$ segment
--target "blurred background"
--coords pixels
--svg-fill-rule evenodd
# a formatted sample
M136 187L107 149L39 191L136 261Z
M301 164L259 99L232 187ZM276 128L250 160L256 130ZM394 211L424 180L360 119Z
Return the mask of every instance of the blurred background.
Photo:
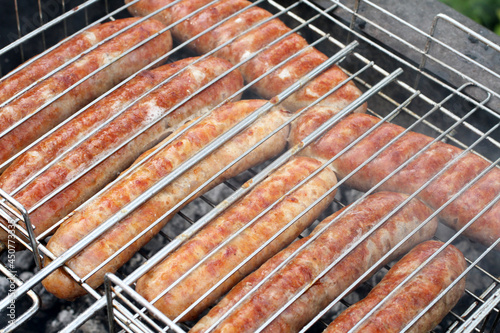
M484 26L493 31L498 35L500 35L500 0L439 0Z

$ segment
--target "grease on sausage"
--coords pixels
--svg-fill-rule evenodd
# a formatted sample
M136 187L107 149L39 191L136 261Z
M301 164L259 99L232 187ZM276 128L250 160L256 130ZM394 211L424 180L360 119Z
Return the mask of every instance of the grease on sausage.
M155 38L119 59L115 60L131 48L157 33L164 28L163 24L155 20L146 20L133 27L100 46L55 74L39 83L0 109L0 132L7 130L21 121L24 121L0 138L0 163L4 162L42 135L85 105L127 77L161 56L172 48L172 40L168 31L156 36ZM103 68L69 91L65 91L82 79L99 68ZM139 19L134 18L124 19L126 24L130 25ZM38 111L36 111L55 97L55 100ZM29 119L22 120L31 115Z
M162 262L137 281L136 291L151 302L160 293L199 261L209 252L233 233L242 227L320 166L321 162L310 158L298 157L291 160L272 174L252 191L183 245ZM286 196L269 211L213 255L180 283L153 304L170 318L175 318L214 285L219 279L227 274L243 260L328 190L336 184L336 178L333 172L327 168L292 193ZM294 240L305 228L309 226L332 201L336 191L333 191L309 211L229 278L198 305L181 319L182 321L195 319L199 313L225 293L240 280L266 260Z
M222 107L156 154L149 160L119 182L108 189L65 222L51 239L47 246L55 255L59 255L121 208L125 204L131 201L160 178L164 176L241 118L262 105L264 101L243 101ZM289 114L280 108L270 112L229 141L168 185L96 240L80 253L65 264L82 277L86 275L153 222L216 173L289 118ZM204 191L235 175L277 154L284 148L289 129L285 127L213 181ZM114 272L157 233L168 221L174 212L100 269L86 281L90 286L95 288L103 282L105 273ZM71 299L85 294L85 290L59 268L42 282L46 289L60 298ZM196 196L203 194L203 192L196 192Z
M376 189L380 191L396 191L410 194L415 192L463 151L458 148L440 141L434 143L396 174ZM374 186L431 142L433 138L414 132L408 132L364 167L346 180L346 184L364 192ZM444 223L454 229L459 230L473 218L500 193L500 169L496 166L440 212L439 216ZM467 153L451 165L430 184L416 195L435 210L440 207L490 164L482 158L472 153ZM369 115L355 114L347 117L338 123L320 139L302 151L304 155L324 160L334 156L349 144L379 122L378 118ZM384 123L332 163L338 177L343 178L404 130L402 127L388 123ZM464 231L464 235L487 246L493 244L500 236L500 203L497 203L486 212ZM297 144L308 132L298 130L307 125L299 123L293 124L290 144Z
M399 332L436 297L455 280L466 268L465 258L457 248L451 245L446 248L387 300L353 332ZM437 241L428 241L418 245L394 265L385 276L380 283L376 285L364 299L351 306L339 315L326 329L324 333L348 332L369 312L426 260L440 248L444 243ZM453 307L458 301L465 289L465 279L462 279L410 328L407 332L427 332L433 329Z
M408 197L402 193L380 192L367 197L329 227L315 240L301 251L248 298L217 326L214 332L252 332L265 322L269 316L284 305L297 291L311 283L313 279L357 240ZM410 232L422 223L433 212L419 200L412 200L392 216L378 229L352 251L324 276L314 284L263 330L270 332L288 332L297 331L376 262ZM295 249L311 236L284 250L242 281L220 302L220 306L226 308L231 304L235 304L244 294L241 289L249 290L266 276L262 271L269 272ZM428 223L399 248L395 252L387 262L407 251L416 244L432 237L437 227L437 222L433 219ZM222 315L217 304L212 310L193 327L192 332L204 332ZM312 235L342 212L345 208L327 218L316 227Z

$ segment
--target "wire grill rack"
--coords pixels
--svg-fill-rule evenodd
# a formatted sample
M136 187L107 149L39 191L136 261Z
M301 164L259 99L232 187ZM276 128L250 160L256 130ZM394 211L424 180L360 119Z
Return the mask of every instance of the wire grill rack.
M269 11L307 39L309 43L331 58L301 81L281 93L276 100L282 100L328 66L337 63L362 90L363 95L303 141L304 145L311 143L346 114L366 101L369 108L368 112L386 121L401 125L410 130L426 134L482 156L498 167L500 154L499 71L484 64L481 57L470 52L461 42L493 52L492 57L500 57L500 46L446 15L437 14L427 33L373 1L284 1L258 0L253 3ZM95 290L85 283L93 273L81 278L69 269L65 269L96 301L63 331L74 331L100 310L107 308L110 331L118 327L128 332L187 331L192 323L182 323L168 318L134 291L134 285L137 279L179 246L183 240L192 235L299 151L302 147L294 147L275 159L226 182L190 203L126 266L116 274L108 274L104 288ZM0 50L2 72L7 73L20 63L43 50L49 50L56 41L94 23L128 16L125 6L119 1L92 0L75 4L69 1L58 2L52 14L48 9L54 3L38 0L38 8L33 14L42 25L30 32L24 31L18 2L14 1L16 20L15 29L6 33L8 45ZM455 245L465 254L468 264L466 293L455 307L435 331L472 332L492 332L498 328L500 299L498 253L466 239L461 234L440 226L436 238ZM8 227L17 229L31 241L26 244L39 268L42 255L53 259L50 265L37 271L28 281L19 281L6 261L0 267L3 274L16 283L16 288L0 302L0 308L6 310L9 304L27 293L32 300L32 306L3 330L13 330L31 317L40 307L38 298L33 289L47 276L126 215L118 213L61 256L55 257L45 246L49 231L35 238L29 224L29 215L35 208L27 210L13 200L11 194L0 190L2 198L0 213L9 223ZM350 287L305 328L311 331L321 331L334 316L368 291L381 277L389 267L385 267L359 288ZM179 168L178 172L165 178L128 206L127 212L135 208L194 164L229 139L232 134L226 133ZM339 195L324 216L367 195L347 188L338 182ZM272 107L274 103L268 103L248 119L235 126L231 131L235 134ZM178 45L166 55L172 61L191 55L185 48L189 41ZM244 98L257 97L248 91L249 84L244 87ZM451 29L460 38L451 38L447 34ZM28 224L27 230L16 223L20 220ZM212 5L213 1L197 11Z

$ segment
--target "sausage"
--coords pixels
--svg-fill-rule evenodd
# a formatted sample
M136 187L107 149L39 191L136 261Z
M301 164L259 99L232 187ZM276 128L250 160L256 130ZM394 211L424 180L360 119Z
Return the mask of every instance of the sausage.
M458 148L440 141L433 144L390 179L376 189L382 191L396 191L410 194L416 191L463 151ZM430 137L409 131L358 172L346 180L346 184L358 190L365 191L371 188L432 141ZM500 171L496 166L440 212L439 216L443 223L456 230L460 229L475 216L500 193ZM439 208L490 164L482 158L472 153L467 153L455 162L416 196L435 210ZM380 121L376 117L367 115L352 115L341 121L319 140L302 151L304 155L324 160L332 157ZM351 149L332 163L338 177L343 178L405 129L391 123L384 123ZM464 235L488 247L500 237L500 204L498 202L464 231ZM290 144L295 145L305 133L298 134L300 125L293 124ZM500 245L495 249L500 250Z
M199 54L207 53L231 39L240 35L247 29L272 16L269 12L258 7L250 6L251 2L244 0L222 0L213 5L208 9L201 12L190 19L179 23L175 27L176 35L179 40L187 40L203 32L201 36L189 44L189 48ZM217 24L230 16L247 7L249 7L236 16L228 19L223 23L213 28Z
M252 54L260 51L260 54L241 66L240 70L246 82L250 82L271 70L271 68L285 60L301 50L307 48L302 54L290 60L284 65L254 84L251 88L258 94L269 99L279 94L329 58L314 48L308 47L307 40L295 33L284 38L275 44L268 47L268 45L290 31L279 19L273 19L250 31L215 53L219 57L226 59L235 65L243 61ZM332 67L282 102L284 107L294 111L307 106L347 78L345 74L336 65ZM351 81L332 95L318 104L323 105L340 106L339 111L362 94ZM227 27L223 23L222 28L232 29L231 25ZM365 106L358 108L358 112L364 111Z
M269 275L270 273L284 261L295 251L307 241L307 238L303 238L296 241L269 259L256 270L246 277L229 291L205 316L201 318L189 332L193 333L206 332L212 325L214 323L227 312L256 285Z
M272 276L215 328L214 332L253 332L302 288L310 284L314 278L364 234L368 231L408 196L390 192L379 192L368 197L348 211L315 240L304 248L287 264ZM411 200L371 235L353 250L323 277L313 285L266 327L263 331L278 332L290 332L297 331L360 276L411 231L420 225L433 211L418 200ZM229 303L235 304L243 294L241 289L249 290L267 276L262 271L269 272L278 265L275 261L280 262L291 255L291 250L287 249L271 259L259 269L240 282L221 302L226 308ZM402 254L421 241L431 238L437 227L437 221L433 219L429 222L391 255L387 262ZM205 332L221 315L217 305L193 327L192 332ZM299 241L299 246L346 209L345 208L325 219L317 226L311 235ZM294 243L292 249L299 247Z
M164 28L163 24L155 20L147 20L133 27L100 46L80 59L35 86L0 109L0 132L4 131L30 115L33 116L0 138L0 163L4 162L63 120L119 82L170 50L172 45L171 37L168 31L159 35L147 43L113 63L115 59L134 46ZM86 76L101 67L112 63L68 92L62 93L67 89ZM60 94L59 98L37 112L35 111ZM129 25L139 20L134 18L128 18L125 23Z
M235 65L257 52L261 53L239 68L246 82L252 81L289 57L308 46L306 40L294 32L272 46L268 45L290 31L279 19L273 19L241 35L246 30L272 16L269 12L256 7L252 7L230 19L190 44L196 52L203 53L210 51L237 36L239 37L228 45L217 51L214 55L226 59ZM277 95L327 59L325 55L314 48L310 48L252 86L252 90L267 100ZM176 25L172 30L173 37L183 42L189 39L232 14L252 4L242 0L225 0L212 5L189 19ZM307 106L347 78L346 74L335 65L327 70L283 101L283 105L286 109L294 111ZM173 23L209 2L205 0L183 0L158 14L156 18L168 25ZM338 107L338 112L362 94L352 82L349 82L318 104ZM173 2L169 0L142 0L130 6L129 11L134 15L145 15ZM363 113L366 109L365 103L355 111Z
M43 77L47 74L76 57L86 50L99 43L108 37L129 25L131 21L129 20L117 20L93 26L78 34L68 39L48 53L33 61L28 65L12 74L8 74L0 80L0 103L3 103L16 94Z
M190 0L186 1L180 1L162 11L153 17L163 22L168 26L183 18L189 14L212 1L213 0ZM163 7L167 6L176 1L177 0L148 0L136 2L127 8L130 13L135 16L145 16ZM174 39L181 41L178 31L177 25L171 28L171 32ZM128 4L132 2L131 0L125 0L125 4Z
M336 114L336 109L325 106L313 106L292 122L290 131L289 140L288 138L290 148L298 144L321 125ZM351 137L353 135L345 135L340 134L336 138L342 142L338 145L348 145L344 144L345 140ZM357 130L358 127L352 127L345 130ZM307 146L303 149L309 149ZM308 155L305 152L304 155Z
M218 76L230 69L230 64L222 59L210 58L194 64L129 108L105 127L86 140L15 195L15 199L29 209L51 192L74 178L108 151L117 147L133 135L157 119L183 100ZM30 216L32 224L36 227L35 234L39 235L94 194L134 161L139 155L169 134L183 122L190 118L207 112L241 88L243 83L239 72L231 71L230 73L195 96L157 123L128 143L55 196L32 212ZM166 65L165 71L171 73L187 64L185 60L180 63Z
M353 332L399 332L435 298L455 280L466 269L466 262L462 253L454 245L449 245L393 295L387 300ZM348 332L369 312L378 304L408 276L444 244L438 241L427 241L418 245L393 266L378 285L362 300L353 305L340 314L327 328L323 333ZM455 305L465 290L465 279L462 279L411 327L407 332L430 332Z
M156 154L148 161L122 180L108 189L65 222L50 240L47 246L56 256L61 254L67 249L120 209L161 177L166 175L174 168L244 116L248 114L265 102L258 101L247 101L222 107ZM215 151L195 166L187 171L101 236L84 250L66 263L78 275L83 277L175 205L216 173L289 118L289 113L281 109L275 109L262 117L256 122ZM285 146L289 127L284 128L221 175L202 191L195 193L198 196L224 180L236 175L250 167L279 153ZM159 231L168 221L174 212L114 258L86 281L93 288L103 283L105 273L114 272ZM71 299L85 294L85 290L59 268L42 282L47 290L60 298Z
M227 18L231 15L242 9L251 5L251 2L244 0L221 0L195 15L184 21L176 23L197 9L211 2L211 0L190 0L178 2L172 6L160 12L155 18L163 22L167 25L171 25L175 23L171 30L174 39L182 42L186 41L199 34L206 31L204 34L188 45L193 51L199 54L203 54L208 52L232 38L237 36L250 27L271 16L269 12L257 7L249 8L235 18L232 18L218 27L214 28L211 27ZM137 2L128 8L129 12L135 16L145 16L173 2L172 0L150 0ZM125 0L127 4L133 1Z
M142 95L158 84L175 74L183 68L194 61L194 58L188 58L150 71L146 70L142 71L132 80L86 110L81 114L21 155L0 175L0 188L9 193L14 190L29 178L57 157L64 153L75 143L117 113L126 108Z
M314 171L321 166L321 162L310 158L298 157L291 160L271 175L246 196L211 223L194 237L184 244L166 259L137 281L136 291L149 301L153 300L165 289L191 268L214 248L239 229L243 227L266 208ZM328 190L336 184L334 172L326 168L305 184L287 196L274 207L226 245L217 251L206 261L180 283L154 303L155 307L171 318L177 317L216 283L222 277L226 275L243 260ZM242 267L191 311L184 316L181 321L192 320L224 294L242 278L295 239L305 228L309 226L330 203L337 192L333 191L296 222Z

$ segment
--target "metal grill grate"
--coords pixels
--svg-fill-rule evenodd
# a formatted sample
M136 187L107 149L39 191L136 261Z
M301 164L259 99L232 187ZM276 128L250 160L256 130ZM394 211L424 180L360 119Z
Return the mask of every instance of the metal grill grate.
M331 58L303 80L309 80L333 63L338 63L364 92L363 96L344 110L345 115L367 100L370 113L382 119L453 144L467 151L471 150L492 162L492 167L498 167L500 152L500 132L499 97L500 75L497 68L491 68L465 54L460 43L462 39L486 46L500 57L499 46L445 15L437 15L428 34L375 3L368 1L300 1L291 3L259 0L253 3L268 10L306 38L308 42ZM166 331L170 328L178 332L187 331L192 323L178 324L178 318L170 320L134 291L133 287L137 279L179 246L183 240L192 235L300 150L296 146L276 159L220 186L190 204L138 255L117 276L110 274L106 282L106 292L102 289L94 290L85 283L97 269L85 277L78 277L68 267L64 268L96 301L64 330L74 330L107 305L110 328L117 326L128 332ZM497 253L474 243L441 225L435 238L456 245L466 255L469 266L466 294L435 331L472 332L494 331L498 327L500 287ZM1 59L23 59L31 57L31 46L41 42L43 50L61 25L65 35L94 23L127 16L126 7L119 2L94 0L75 5L64 1L53 19L24 35L17 15L17 30L20 38L0 50ZM39 271L0 303L4 310L9 302L28 292L33 299L33 309L39 306L33 289L45 277L123 217L125 213L118 213L63 255L57 258L44 246L51 229L36 238L30 237L32 244L25 244L34 254L35 261L40 260L37 251L53 260L52 264ZM139 206L142 202L238 132L271 107L269 103L206 148L126 207L128 211ZM359 289L349 288L303 330L320 331L331 321L333 316L347 307L358 295L363 296L382 277L380 273ZM336 187L340 190L329 212L367 196L346 188L341 180ZM5 219L28 220L10 207L15 203L8 194L0 192L4 198L0 212ZM458 41L440 35L440 26L445 23L464 33ZM191 54L186 50L187 40L165 55L171 62ZM304 146L312 142L340 119L338 115L304 140ZM276 100L280 101L300 87L301 82L283 92ZM48 21L44 14L46 4L39 3L37 14L42 22ZM20 325L37 310L29 310L25 316L19 316L14 326ZM27 212L29 214L64 188L60 188ZM244 87L244 97L255 97L248 89L251 83ZM17 229L26 235L34 233L17 225ZM1 62L4 73L11 70L12 65L6 66ZM252 176L251 186L240 186ZM416 36L416 40L407 41L406 34ZM211 5L213 1L190 15L191 16ZM484 73L479 79L473 74ZM1 269L8 275L7 266ZM5 167L13 158L0 167ZM207 185L208 181L194 193Z

